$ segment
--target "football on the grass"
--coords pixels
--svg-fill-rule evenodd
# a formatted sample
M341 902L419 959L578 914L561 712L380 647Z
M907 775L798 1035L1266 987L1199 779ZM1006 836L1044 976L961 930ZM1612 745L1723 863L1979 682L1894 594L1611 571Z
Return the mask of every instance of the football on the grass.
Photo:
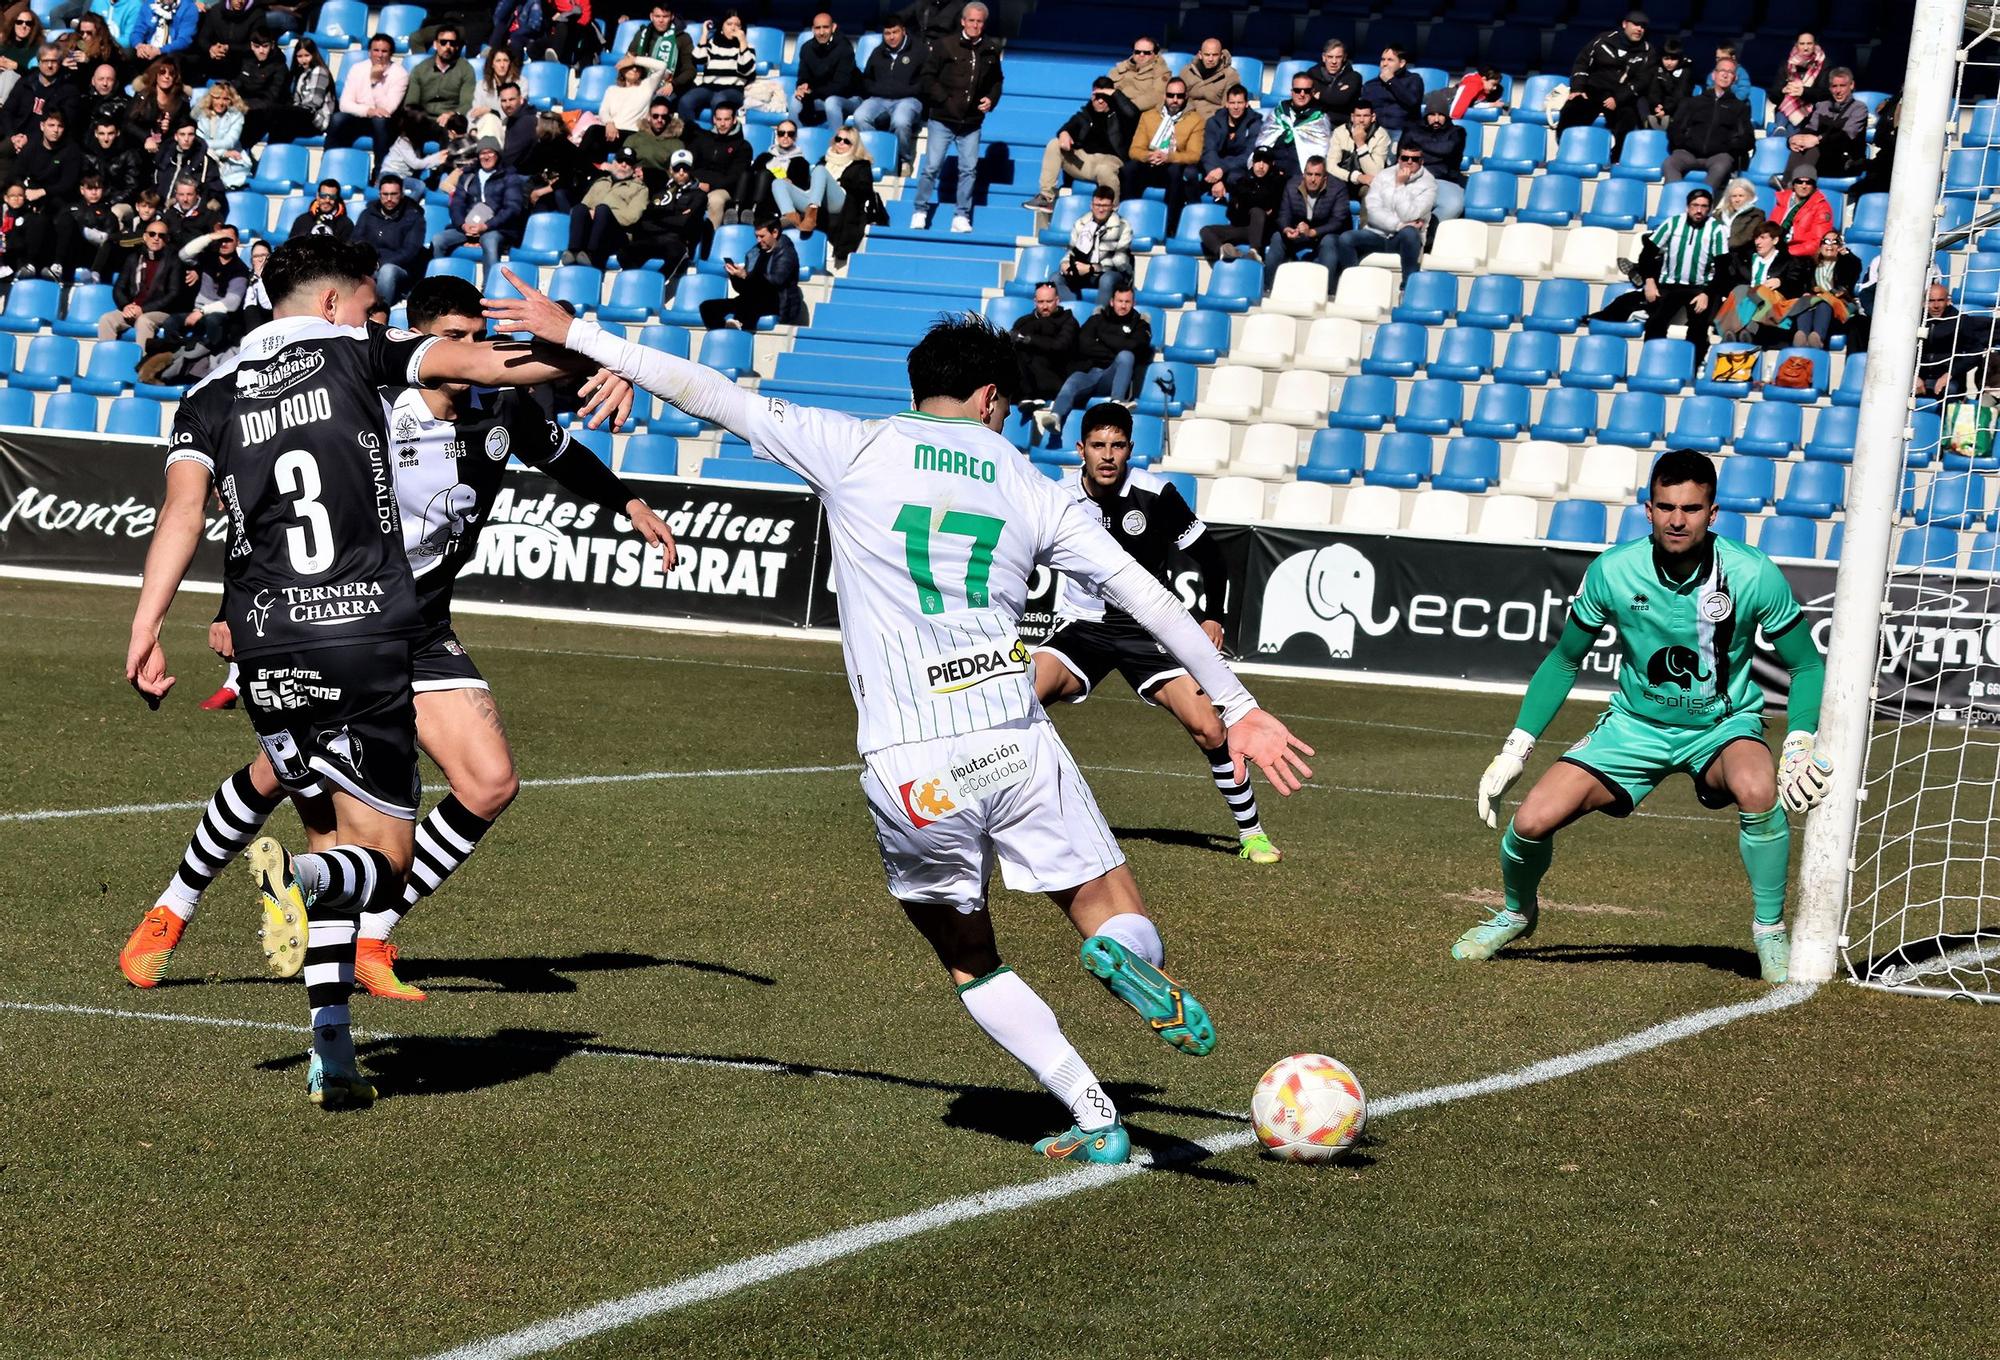
M1332 1160L1353 1144L1362 1132L1366 1115L1366 1098L1358 1079L1342 1062L1323 1054L1297 1054L1275 1063L1261 1076L1252 1096L1251 1115L1257 1137L1274 1155L1289 1160L1311 1162Z

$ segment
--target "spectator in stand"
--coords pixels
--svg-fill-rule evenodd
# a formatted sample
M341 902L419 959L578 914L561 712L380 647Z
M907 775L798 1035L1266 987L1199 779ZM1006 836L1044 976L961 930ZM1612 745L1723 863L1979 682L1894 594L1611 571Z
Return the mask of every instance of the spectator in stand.
M548 22L545 38L548 44L547 52L552 59L570 68L580 70L595 64L602 47L602 40L594 20L591 0L548 0L546 14Z
M534 137L518 166L507 166L503 150L502 165L520 176L525 197L522 218L540 212L569 213L580 199L596 169L587 151L571 140L563 115L549 110L533 116ZM603 141L585 138L594 151L610 158Z
M698 248L713 235L707 214L707 195L693 178L694 160L692 152L684 149L672 152L667 182L653 197L631 233L630 254L620 252L621 266L632 269L654 260L663 261L669 282L677 277Z
M604 173L593 180L579 204L571 209L568 248L560 258L563 265L578 264L603 268L615 253L623 259L630 241L630 232L647 208L651 197L640 171L637 155L630 147L621 147L603 166Z
M388 35L376 34L369 40L367 62L351 65L343 82L339 106L325 133L325 146L329 148L350 146L364 134L372 138L373 155L378 162L391 143L392 119L403 104L409 81L408 71L395 59L395 43Z
M245 128L239 144L246 149L255 146L257 139L249 134L261 127L271 111L291 103L291 73L284 57L277 49L274 33L267 27L260 25L251 31L246 54L240 63L235 83L244 108Z
M1288 102L1281 105L1264 121L1257 138L1256 146L1272 148L1276 172L1289 181L1298 177L1306 160L1315 157L1326 159L1335 134L1331 117L1317 100L1317 90L1310 73L1301 71L1292 75ZM1350 117L1360 117L1367 106L1356 103ZM1368 125L1373 126L1373 111L1367 111Z
M1052 407L1037 410L1033 417L1037 430L1053 438L1058 435L1070 412L1091 399L1104 398L1121 403L1132 402L1138 378L1153 357L1154 347L1149 319L1135 308L1133 289L1129 283L1114 288L1108 301L1092 314L1079 333L1076 356Z
M1451 92L1441 89L1426 96L1423 120L1404 132L1399 150L1416 149L1423 155L1425 169L1433 179L1435 187L1434 220L1440 222L1460 218L1463 213L1465 177L1463 165L1467 139L1466 130L1450 119Z
M310 38L301 38L294 44L288 102L247 119L244 137L246 144L254 146L267 137L273 142L288 142L321 134L329 127L335 108L332 76L315 42Z
M1801 165L1811 165L1823 177L1842 179L1859 175L1866 158L1868 112L1865 103L1854 97L1855 81L1852 71L1838 66L1827 74L1828 97L1815 103L1805 119L1799 123L1787 141L1792 158L1787 173ZM1774 184L1783 188L1783 180L1774 180Z
M0 201L0 281L46 276L49 272L51 235L45 215L39 206L28 202L24 186L18 180L7 183ZM100 335L104 329L100 321Z
M1768 93L1773 110L1773 123L1781 129L1796 127L1807 119L1814 105L1830 96L1827 56L1812 32L1800 32L1797 37Z
M1963 314L1952 302L1946 283L1934 280L1927 289L1924 324L1914 382L1915 396L1940 399L1965 395L1969 377L1982 368L1995 344L1995 322L1992 316Z
M164 200L152 189L141 189L132 200L130 216L121 220L119 230L100 246L91 267L100 281L113 278L131 252L141 247L144 229L152 223L164 221Z
M173 185L170 194L164 196L161 218L169 228L171 246L177 251L190 240L211 233L221 221L221 214L215 206L204 202L198 185L191 180L182 180Z
M426 156L419 149L443 130L420 110L406 106L395 118L396 134L389 150L383 158L376 180L378 186L393 175L401 186L399 198L420 202L426 190L426 178L447 162L447 152L442 149ZM448 115L453 125L462 127L465 120L458 115Z
M406 194L406 183L399 174L384 173L377 182L377 197L355 218L351 239L374 248L379 259L375 279L378 296L391 306L402 299L425 266L426 256L424 211Z
M1203 253L1210 263L1239 259L1244 254L1261 259L1286 192L1286 180L1274 170L1272 151L1262 147L1251 153L1250 173L1231 183L1227 204L1227 224L1203 227L1200 237Z
M1776 224L1763 220L1760 213L1748 247L1740 253L1730 252L1726 272L1718 270L1716 291L1729 290L1715 310L1718 336L1725 342L1766 343L1766 330L1782 337L1775 324L1789 307L1790 299L1803 294L1803 283L1792 281L1805 273L1807 268L1780 250L1782 234Z
M65 282L74 282L78 273L91 271L98 250L118 232L119 222L111 204L105 199L102 183L95 175L86 174L79 180L76 199L60 217L57 234L59 255L55 261Z
M492 27L493 4L474 0L433 0L432 4L425 6L429 22L417 28L408 38L410 51L421 51L429 48L439 27L448 25L458 30L464 45L461 52L475 54L491 46L507 46L504 36L495 40ZM300 4L312 4L314 0L300 0ZM517 60L522 49L514 48Z
M1142 35L1134 41L1130 56L1111 67L1108 74L1121 95L1140 113L1158 108L1162 103L1169 74L1166 64L1160 57L1158 43L1149 35Z
M1825 350L1833 337L1843 334L1850 320L1857 315L1856 293L1861 273L1860 260L1847 250L1838 231L1828 231L1821 239L1817 252L1807 260L1803 293L1788 311L1797 346Z
M1738 178L1730 182L1723 194L1721 205L1714 216L1728 234L1730 251L1740 260L1746 258L1751 249L1756 229L1766 221L1754 187L1748 179Z
M196 183L202 200L219 211L226 200L220 166L200 138L195 124L188 122L175 127L170 143L161 149L155 163L154 187L165 196L183 181Z
M1036 285L1032 311L1017 318L1009 332L1019 358L1023 384L1021 404L1044 405L1053 401L1072 368L1079 341L1079 326L1073 314L1061 304L1056 286L1048 281Z
M1393 151L1391 140L1377 124L1372 107L1364 103L1355 108L1348 124L1333 130L1325 151L1330 177L1344 185L1350 199L1358 201L1372 184L1374 177L1388 168Z
M97 121L108 120L122 127L132 101L125 89L119 67L110 63L100 63L91 73L89 89L81 98L79 106L86 126L94 126Z
M1631 10L1619 26L1596 36L1581 50L1574 65L1569 86L1571 93L1558 118L1557 130L1593 124L1600 115L1613 135L1613 159L1620 155L1625 136L1638 125L1641 99L1650 88L1654 63L1653 51L1645 36L1650 21L1643 11Z
M737 109L724 105L714 111L715 130L706 132L685 119L688 148L693 154L694 179L707 196L707 214L711 227L720 227L731 214L739 216L750 211L754 153L737 127Z
M1230 53L1218 38L1203 39L1193 59L1184 66L1180 78L1187 91L1188 110L1205 126L1223 109L1229 89L1242 83Z
M1381 54L1380 74L1363 85L1362 100L1375 110L1378 124L1388 133L1392 140L1399 139L1403 131L1421 120L1425 91L1422 78L1410 69L1406 49L1389 45Z
M271 252L270 244L260 239L253 243L248 253L251 278L241 313L242 330L246 334L272 319L272 309L268 292L262 281L263 270Z
M798 122L789 116L774 127L772 147L752 158L752 194L748 206L753 221L770 216L783 217L787 210L780 206L776 191L781 184L787 189L787 202L794 191L802 200L810 184L811 164L798 150ZM803 212L793 213L793 219L783 224L804 231L817 229L817 214L815 210L811 215L813 226L808 230L803 224Z
M892 18L883 25L881 41L869 57L861 76L862 101L854 111L851 120L857 127L879 129L887 126L895 133L898 151L894 173L907 175L915 160L915 138L924 121L922 77L925 49L902 22Z
M175 380L189 364L229 349L241 335L238 323L250 280L250 271L240 257L237 228L224 222L208 235L188 242L177 254L180 262L191 267L197 281L185 315L174 315L147 348L154 350L138 365L141 382L156 383Z
M43 116L34 140L17 155L14 167L14 177L24 185L27 201L43 212L59 212L73 200L77 184L83 174L84 160L82 153L66 136L67 123L62 110L52 107Z
M1893 95L1876 110L1871 156L1866 161L1861 177L1850 192L1856 200L1870 193L1887 192L1893 169L1900 118L1901 98Z
M672 154L685 145L683 124L672 111L670 103L665 96L655 95L646 117L635 131L621 140L620 147L631 147L636 153L642 172L663 176L669 168Z
M659 92L671 102L693 85L695 74L694 45L679 26L675 11L670 5L651 6L648 24L635 31L624 55L660 61L663 71Z
M343 242L353 236L354 220L347 210L343 197L343 187L337 180L325 179L317 185L315 196L302 213L293 221L287 233L287 241L308 236L330 236Z
M1347 44L1339 38L1328 40L1322 50L1320 64L1294 76L1291 89L1295 91L1301 77L1311 82L1313 101L1326 115L1332 126L1348 123L1355 107L1362 102L1364 82L1359 73L1350 65ZM1291 175L1296 176L1298 170L1292 169Z
M812 39L801 46L797 54L797 80L789 108L790 117L808 124L838 127L846 121L848 108L859 103L861 84L852 40L838 33L836 23L830 13L820 12L812 18Z
M586 133L583 142L587 155L597 159L608 146L615 144L637 129L646 116L664 76L665 67L657 60L627 57L620 60L615 84L604 94L598 109L600 125Z
M756 74L757 62L740 15L730 11L719 23L712 19L704 22L702 41L693 50L696 72L692 86L677 102L676 109L691 128L699 122L703 113L723 108L740 109L744 100L744 90Z
M804 325L807 321L806 307L798 282L801 270L797 251L775 218L766 218L756 225L756 246L741 264L725 260L724 271L737 287L736 297L706 300L698 308L705 327L755 330L763 315L775 316L779 324Z
M955 149L958 169L953 233L971 232L971 217L979 156L980 132L986 114L998 104L1004 85L998 46L984 36L989 14L986 4L971 0L960 9L958 31L944 35L929 46L922 78L926 101L928 149L915 188L911 227L920 230L926 227L946 153Z
M1817 252L1821 238L1834 227L1831 203L1818 188L1818 171L1810 165L1800 165L1792 173L1789 183L1790 196L1780 195L1777 206L1777 220L1785 235L1785 248L1791 255L1812 256Z
M466 116L469 126L476 136L503 137L504 126L500 91L510 85L518 86L520 63L514 53L504 46L494 46L486 55L480 76L474 86L471 106Z
M462 245L471 244L481 250L489 277L505 250L518 242L524 215L525 189L522 179L500 163L500 144L489 137L478 142L475 168L461 177L449 203L449 226L434 237L431 244L433 258L448 258Z
M1208 119L1205 125L1202 157L1200 166L1202 190L1214 201L1224 202L1235 185L1249 174L1251 157L1263 126L1262 116L1252 109L1247 88L1237 83L1226 92L1221 109Z
M1186 86L1178 77L1168 82L1161 107L1142 113L1129 145L1120 180L1120 198L1140 198L1148 187L1162 187L1167 205L1167 234L1176 232L1186 200L1196 191L1205 130L1202 121L1188 109Z
M248 56L250 33L264 22L261 8L252 0L218 0L201 13L193 42L182 56L184 72L191 82L199 83L237 74Z
M65 65L75 76L90 73L99 65L108 64L121 72L131 67L133 58L114 40L105 15L84 11L75 18L71 45L65 55Z
M869 204L874 195L872 162L856 128L850 125L838 128L830 139L828 149L814 169L809 195L819 196L821 211L820 224L827 234L828 248L835 268L841 268L866 237Z
M113 286L114 310L101 316L97 330L99 340L118 339L128 331L143 348L177 313L185 311L193 283L170 244L170 231L164 220L147 223L141 234L141 244L131 252ZM10 185L9 200L14 195Z
M912 4L897 12L895 17L926 50L939 39L961 31L962 13L969 0L916 0Z
M195 0L146 0L140 6L129 30L135 56L143 61L153 62L164 56L178 56L192 50L202 11Z
M1094 190L1089 212L1078 219L1070 234L1068 249L1057 270L1062 286L1071 298L1079 298L1094 288L1101 306L1118 287L1130 287L1133 279L1132 232L1128 223L1116 211L1117 193L1100 185Z
M1681 101L1668 132L1669 154L1663 166L1664 182L1673 183L1682 180L1689 171L1700 167L1712 192L1718 194L1733 174L1747 165L1754 148L1754 134L1749 106L1732 91L1738 70L1734 61L1718 61L1704 90Z
M44 45L31 68L17 80L0 109L0 137L12 142L11 146L0 149L0 154L17 155L33 138L44 115L53 108L64 116L66 126L74 124L82 101L75 87L61 68L60 53L51 45ZM185 109L184 94L178 107Z
M515 173L523 173L526 159L537 138L538 130L538 112L526 101L519 84L510 83L499 92L499 111L501 123L497 138L501 144L501 163Z
M492 15L492 33L494 40L524 54L529 58L555 59L549 45L553 5L551 0L498 0Z
M1453 121L1467 118L1475 107L1487 107L1497 110L1505 108L1505 83L1497 68L1488 68L1467 71L1452 87L1449 115Z
M1693 71L1681 39L1671 38L1664 43L1647 88L1640 101L1642 110L1641 122L1645 127L1656 130L1667 130L1680 106L1693 92Z
M218 165L221 183L225 191L241 190L247 181L252 164L251 158L241 145L247 110L235 87L229 81L219 81L211 85L202 99L195 125L200 139Z
M48 41L40 18L26 0L8 7L0 20L0 63L0 71L26 72L32 68L39 49Z
M471 110L476 77L471 65L462 54L460 29L448 23L439 26L433 38L433 56L410 72L403 105L417 110L438 127L452 114L468 115Z
M1727 285L1728 234L1712 216L1714 194L1703 187L1689 191L1683 212L1669 216L1646 236L1638 265L1641 287L1617 297L1586 319L1626 323L1642 309L1646 314L1645 339L1666 338L1671 323L1685 315L1687 336L1695 349L1695 368L1699 372L1710 342L1710 328L1715 320L1718 300Z
M150 169L137 150L127 145L118 123L101 121L92 129L91 140L83 150L83 174L96 176L103 187L106 201L112 206L122 225L129 222L137 196L150 180Z
M1329 280L1329 296L1337 286L1338 275L1376 251L1392 251L1400 257L1404 283L1418 267L1434 210L1437 180L1426 170L1424 153L1412 145L1399 146L1393 172L1376 175L1362 204L1359 225L1337 238L1335 276Z
M1309 258L1327 267L1329 273L1328 296L1332 297L1334 276L1338 273L1338 238L1351 227L1350 193L1344 181L1330 176L1324 158L1316 156L1309 158L1299 179L1287 186L1278 212L1277 228L1264 253L1264 290L1268 296L1282 263Z
M1055 137L1044 146L1038 194L1024 205L1032 211L1051 211L1064 174L1116 190L1139 115L1117 90L1109 75L1095 78L1089 101L1059 129Z

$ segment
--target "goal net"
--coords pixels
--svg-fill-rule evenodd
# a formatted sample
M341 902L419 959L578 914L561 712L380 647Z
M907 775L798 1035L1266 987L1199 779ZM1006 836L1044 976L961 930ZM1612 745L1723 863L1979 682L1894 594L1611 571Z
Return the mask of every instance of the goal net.
M1922 994L2000 1001L2000 666L2000 539L1996 539L1996 486L2000 486L2000 362L1993 362L2000 286L2000 27L1992 6L1970 5L1956 68L1956 90L1944 130L1945 168L1930 245L1933 263L1917 347L1916 392L1906 399L1908 440L1882 603L1881 648L1859 805L1842 950L1850 975L1864 986Z

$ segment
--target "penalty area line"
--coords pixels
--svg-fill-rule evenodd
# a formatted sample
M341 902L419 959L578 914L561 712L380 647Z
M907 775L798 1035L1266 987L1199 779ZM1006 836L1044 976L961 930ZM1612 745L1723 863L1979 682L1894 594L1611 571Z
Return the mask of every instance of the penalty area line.
M1154 1166L1149 1154L1120 1166L1091 1166L940 1203L905 1215L857 1225L435 1355L430 1360L500 1360L544 1354L562 1346L891 1244L959 1223L1010 1212L1112 1186ZM1596 1046L1483 1078L1394 1095L1371 1103L1370 1116L1376 1119L1548 1082L1640 1054L1748 1017L1778 1011L1804 1002L1816 990L1810 984L1780 984L1755 1000L1687 1014ZM1256 1144L1254 1132L1241 1129L1203 1139L1196 1145L1211 1156L1241 1150Z

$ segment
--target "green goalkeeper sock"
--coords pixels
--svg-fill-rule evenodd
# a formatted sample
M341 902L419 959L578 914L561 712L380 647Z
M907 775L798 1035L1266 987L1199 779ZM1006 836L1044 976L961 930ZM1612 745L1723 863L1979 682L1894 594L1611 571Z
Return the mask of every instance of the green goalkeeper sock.
M1755 909L1755 923L1761 926L1782 925L1787 882L1791 833L1783 809L1775 807L1760 813L1739 812L1739 850L1750 882Z
M1553 857L1553 837L1535 841L1519 835L1511 819L1500 841L1500 857L1504 892L1508 909L1524 916L1532 916L1536 909L1538 885L1548 869Z

